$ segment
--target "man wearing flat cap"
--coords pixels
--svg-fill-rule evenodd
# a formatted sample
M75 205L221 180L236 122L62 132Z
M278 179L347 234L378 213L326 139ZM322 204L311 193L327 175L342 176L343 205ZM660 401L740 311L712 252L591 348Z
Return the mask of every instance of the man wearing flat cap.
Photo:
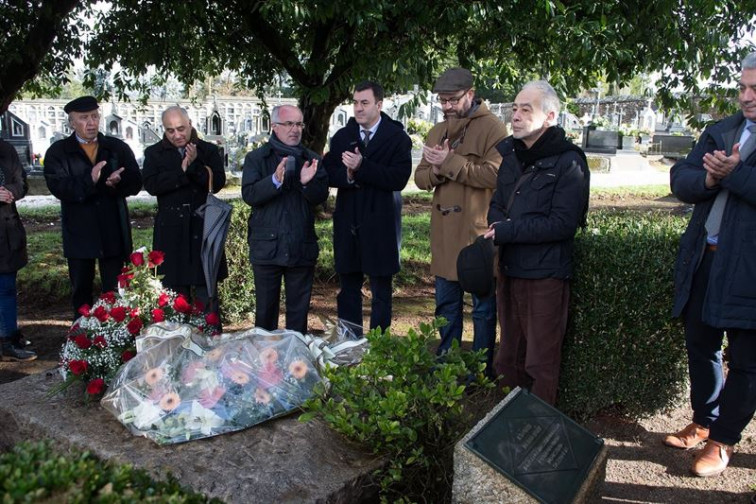
M73 132L69 137L55 142L45 154L44 173L49 191L61 201L61 219L64 255L67 259L72 292L73 318L77 319L81 305L92 305L95 262L99 264L102 293L117 289L117 277L132 248L131 235L126 197L138 193L142 186L141 174L133 153L127 144L117 138L106 136L99 132L100 115L98 101L90 95L71 100L64 108Z
M471 71L461 68L453 68L444 72L436 81L433 89L446 119L430 130L423 152L423 157L414 174L417 187L433 192L431 223L431 272L435 277L436 316L443 316L448 324L440 329L441 342L436 353L442 354L450 348L453 340L461 341L462 332L464 292L458 280L456 264L459 252L487 230L486 216L496 181L501 157L495 146L507 136L506 126L475 95ZM495 295L482 297L472 294L473 350L487 349L487 372L491 374L491 363L496 334L496 308ZM493 263L490 275L494 275Z

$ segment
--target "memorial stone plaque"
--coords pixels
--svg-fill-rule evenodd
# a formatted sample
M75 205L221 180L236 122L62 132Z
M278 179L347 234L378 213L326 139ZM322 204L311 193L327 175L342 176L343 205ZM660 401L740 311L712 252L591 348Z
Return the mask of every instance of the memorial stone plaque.
M507 399L507 404L502 408L466 442L466 446L499 472L515 483L541 503L572 503L603 447L603 441L537 397L522 389L515 389Z

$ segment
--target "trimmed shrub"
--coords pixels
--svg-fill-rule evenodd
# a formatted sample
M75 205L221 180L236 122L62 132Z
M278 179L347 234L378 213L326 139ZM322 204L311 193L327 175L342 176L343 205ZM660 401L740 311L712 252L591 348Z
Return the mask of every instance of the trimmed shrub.
M571 292L570 319L564 345L558 407L576 418L585 418L609 407L619 407L623 413L635 416L649 414L668 406L681 396L687 374L687 362L681 325L671 318L673 291L673 269L680 236L686 225L686 218L658 213L620 212L597 211L590 214L587 229L577 235L575 256L576 270Z
M147 503L158 504L223 504L219 499L210 499L200 494L183 489L170 474L166 481L154 481L145 471L136 469L128 465L119 465L99 460L88 452L82 453L75 452L67 455L56 453L51 442L36 443L22 443L0 456L0 485L3 503L48 503L53 502L84 503L135 504Z
M441 363L429 348L444 320L440 319L431 324L420 324L419 332L411 329L405 337L394 337L387 331L373 330L367 336L371 346L359 366L331 368L324 373L330 382L330 390L320 387L320 396L310 400L303 406L310 411L299 418L304 421L316 417L323 419L330 427L367 447L372 452L385 457L386 465L376 473L382 502L448 502L450 498L454 445L472 425L474 418L465 403L483 403L485 392L493 386L484 376L483 352L462 352L456 342Z

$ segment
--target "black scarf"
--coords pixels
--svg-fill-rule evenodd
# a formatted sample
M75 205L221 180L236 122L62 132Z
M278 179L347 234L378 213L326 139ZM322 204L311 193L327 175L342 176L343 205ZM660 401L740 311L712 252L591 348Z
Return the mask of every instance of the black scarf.
M590 173L587 166L587 159L583 151L576 145L566 139L565 131L560 126L555 126L547 129L529 149L521 139L513 139L513 144L516 157L525 168L534 164L537 160L562 154L569 151L573 151L578 153L584 162L581 166L585 181L583 196L583 211L580 226L584 228L587 224L587 215L590 193Z
M269 143L275 154L282 158L287 156L286 167L286 173L291 174L297 173L296 171L298 160L301 160L301 165L308 160L308 156L307 149L301 146L301 143L295 146L291 146L284 143L279 139L277 137L275 133L272 133L269 139ZM291 187L292 176L286 176L284 180L284 187L288 188Z
M537 160L561 154L571 150L578 153L587 165L587 160L585 155L582 150L570 141L566 139L565 131L560 126L554 126L548 128L529 149L521 139L514 139L513 142L516 158L526 167L532 165Z

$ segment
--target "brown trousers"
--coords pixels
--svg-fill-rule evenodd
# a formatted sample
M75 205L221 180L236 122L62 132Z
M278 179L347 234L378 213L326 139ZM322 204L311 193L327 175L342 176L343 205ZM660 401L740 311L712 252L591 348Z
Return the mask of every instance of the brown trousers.
M512 387L518 386L526 388L549 404L555 404L556 400L561 359L561 349L568 320L569 281L554 278L530 279L500 277L497 283L497 309L501 330L501 341L493 363L497 375L503 375L503 384Z

